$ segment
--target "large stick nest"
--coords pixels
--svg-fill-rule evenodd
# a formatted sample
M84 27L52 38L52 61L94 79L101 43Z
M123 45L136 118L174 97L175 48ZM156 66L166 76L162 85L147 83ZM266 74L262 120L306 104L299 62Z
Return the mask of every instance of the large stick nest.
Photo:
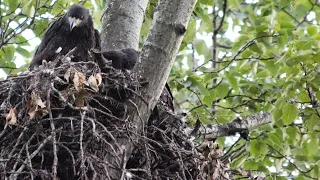
M144 127L142 134L135 133L136 126L130 120L128 105L133 103L130 99L134 97L140 97L137 90L141 85L136 76L129 72L125 72L108 67L101 71L94 59L88 62L65 62L58 66L49 63L41 66L38 70L24 73L0 82L0 179L52 179L56 177L60 179L112 179L109 175L110 169L119 171L123 179L131 178L136 179L196 179L199 173L199 162L197 154L187 135L183 131L184 122L165 107L164 103L159 103L147 123L143 123ZM119 144L118 139L129 138L134 142L133 153L131 157L124 157L123 152L127 144ZM111 156L115 162L109 162Z

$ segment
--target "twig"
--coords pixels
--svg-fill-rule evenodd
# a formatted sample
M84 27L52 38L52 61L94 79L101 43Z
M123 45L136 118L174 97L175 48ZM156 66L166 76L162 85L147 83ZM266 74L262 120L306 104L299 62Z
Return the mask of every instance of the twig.
M56 133L55 126L53 120L52 112L51 109L51 105L50 98L51 90L49 89L47 93L47 109L49 113L50 122L51 130L52 139L53 143L52 142L53 148L53 157L52 172L52 176L53 180L56 180L57 178L57 171L58 161L57 148ZM53 84L52 82L52 86L53 88Z

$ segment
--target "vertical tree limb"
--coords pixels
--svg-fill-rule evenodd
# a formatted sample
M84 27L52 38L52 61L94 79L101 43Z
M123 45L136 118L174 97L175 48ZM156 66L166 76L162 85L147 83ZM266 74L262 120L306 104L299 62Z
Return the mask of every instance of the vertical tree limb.
M141 77L149 82L149 86L143 89L142 92L143 97L148 103L148 107L143 105L139 106L140 112L144 112L142 115L142 119L146 121L158 100L163 89L179 48L193 9L196 2L196 0L160 0L155 13L151 28L142 50L140 59L141 61L137 67L136 65L136 70ZM147 109L148 113L145 113Z
M131 48L138 49L140 34L141 29L144 17L144 13L148 4L148 0L109 0L107 7L102 17L102 25L103 29L101 35L102 46L102 51L111 50L121 49L126 48ZM119 179L123 178L124 167L126 166L126 162L119 162L119 158L116 156L110 156L106 158L108 163L113 167L117 167L120 169L109 168L108 175L113 179ZM125 156L130 153L128 153L128 146L133 147L128 144L130 143L130 140L126 138L117 138L117 143L114 144L115 149L111 146L106 148L110 149L110 152L118 151L122 151L122 161L127 161L129 156ZM121 145L124 149L119 148Z
M149 103L147 105L140 97L132 100L133 105L129 102L130 110L130 122L135 125L134 134L141 134L145 123L148 119L162 92L179 48L190 17L195 4L197 0L160 0L156 10L151 28L142 50L139 64L135 67L134 71L142 78L148 81L149 85L140 90L141 97ZM123 1L119 2L115 0L111 0L103 17L102 47L102 51L112 49L129 48L137 48L139 40L140 29L142 22L144 9L147 5L147 1ZM130 157L134 147L134 139L128 138L118 138L118 142L123 148L122 152L126 161ZM121 173L124 169L110 169L109 173L111 177L116 179L121 177ZM117 166L117 159L111 156L106 159L111 164ZM139 12L137 17L133 14ZM121 162L121 164L126 164L126 162Z
M138 49L139 40L141 27L144 17L144 13L148 4L148 0L109 0L107 7L102 17L102 23L103 29L101 34L102 46L102 51L119 49L126 48L131 48Z

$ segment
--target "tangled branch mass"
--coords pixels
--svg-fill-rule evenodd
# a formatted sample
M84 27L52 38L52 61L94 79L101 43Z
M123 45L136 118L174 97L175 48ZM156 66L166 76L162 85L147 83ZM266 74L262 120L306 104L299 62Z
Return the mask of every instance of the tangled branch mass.
M88 62L71 62L65 61L59 66L48 63L40 67L37 71L27 72L0 82L0 112L1 116L0 127L0 179L8 178L13 179L51 179L55 177L62 179L110 179L109 173L110 169L117 169L123 176L144 179L151 175L155 179L169 178L174 179L180 177L195 179L199 172L198 168L199 158L191 142L183 130L184 125L182 120L172 113L163 103L159 102L148 122L144 126L142 134L136 134L135 125L130 122L129 112L136 108L130 99L141 97L136 92L141 85L137 77L132 73L115 69L109 65L102 73L94 59ZM133 153L130 157L125 157L126 144L119 144L121 138L129 138L134 142Z

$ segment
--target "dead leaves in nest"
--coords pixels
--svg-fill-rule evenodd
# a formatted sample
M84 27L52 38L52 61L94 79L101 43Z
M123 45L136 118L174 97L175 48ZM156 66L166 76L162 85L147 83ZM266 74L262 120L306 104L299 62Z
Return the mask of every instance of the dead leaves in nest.
M9 112L9 113L6 114L6 120L7 124L12 125L16 125L17 123L17 113L16 108L11 108Z
M102 77L101 73L99 73L93 76L92 74L86 81L86 76L81 72L78 71L74 68L69 68L64 75L64 77L69 84L70 79L72 79L72 81L76 90L79 92L83 89L84 84L86 84L90 87L95 91L97 92L99 91L99 87L102 82Z
M219 177L224 177L221 179L229 179L228 176L227 170L229 169L228 164L220 160L221 154L222 156L222 150L218 147L219 146L211 141L207 141L209 142L204 142L199 148L201 149L203 157L203 163L201 167L202 172L205 172L207 175L209 180L219 179Z
M99 85L100 85L102 81L102 77L100 73L98 74L94 75L96 76L91 75L88 79L89 86L94 90L97 92L99 91Z
M61 92L62 96L66 96L68 100L73 100L76 107L80 107L80 108L85 106L85 98L89 95L88 91L84 89L84 85L91 87L95 92L99 92L99 87L102 82L102 74L100 73L91 76L87 79L83 73L78 71L74 68L69 68L64 75L65 80L69 83L71 79L76 92L74 92L67 90L69 92L63 91ZM31 99L28 101L27 106L29 118L31 120L40 118L48 114L47 106L46 105L46 101L42 100L39 94L32 92L31 95ZM10 125L17 125L17 111L15 108L11 108L7 114L6 112L6 123Z
M30 120L40 118L48 114L48 112L45 105L46 101L42 101L42 100L39 94L33 92L31 95L31 100L29 100L27 105L28 109L28 113L29 117Z
M89 96L89 93L85 90L81 90L81 91L75 94L75 99L74 104L75 102L76 107L81 107L79 108L85 107L85 97Z
M85 82L86 77L85 76L83 73L76 71L75 70L73 77L72 81L73 81L75 89L78 91L79 91L84 88L83 87L83 86Z
M84 85L86 85L88 86L96 92L100 91L99 90L99 86L101 85L102 81L102 77L101 73L95 74L97 75L91 75L87 80L86 77L83 73L78 71L74 68L69 68L64 75L65 80L69 83L70 81L71 80L76 91L77 92L73 92L71 96L75 103L76 107L83 107L85 106L85 102L84 98L90 94L84 89Z

